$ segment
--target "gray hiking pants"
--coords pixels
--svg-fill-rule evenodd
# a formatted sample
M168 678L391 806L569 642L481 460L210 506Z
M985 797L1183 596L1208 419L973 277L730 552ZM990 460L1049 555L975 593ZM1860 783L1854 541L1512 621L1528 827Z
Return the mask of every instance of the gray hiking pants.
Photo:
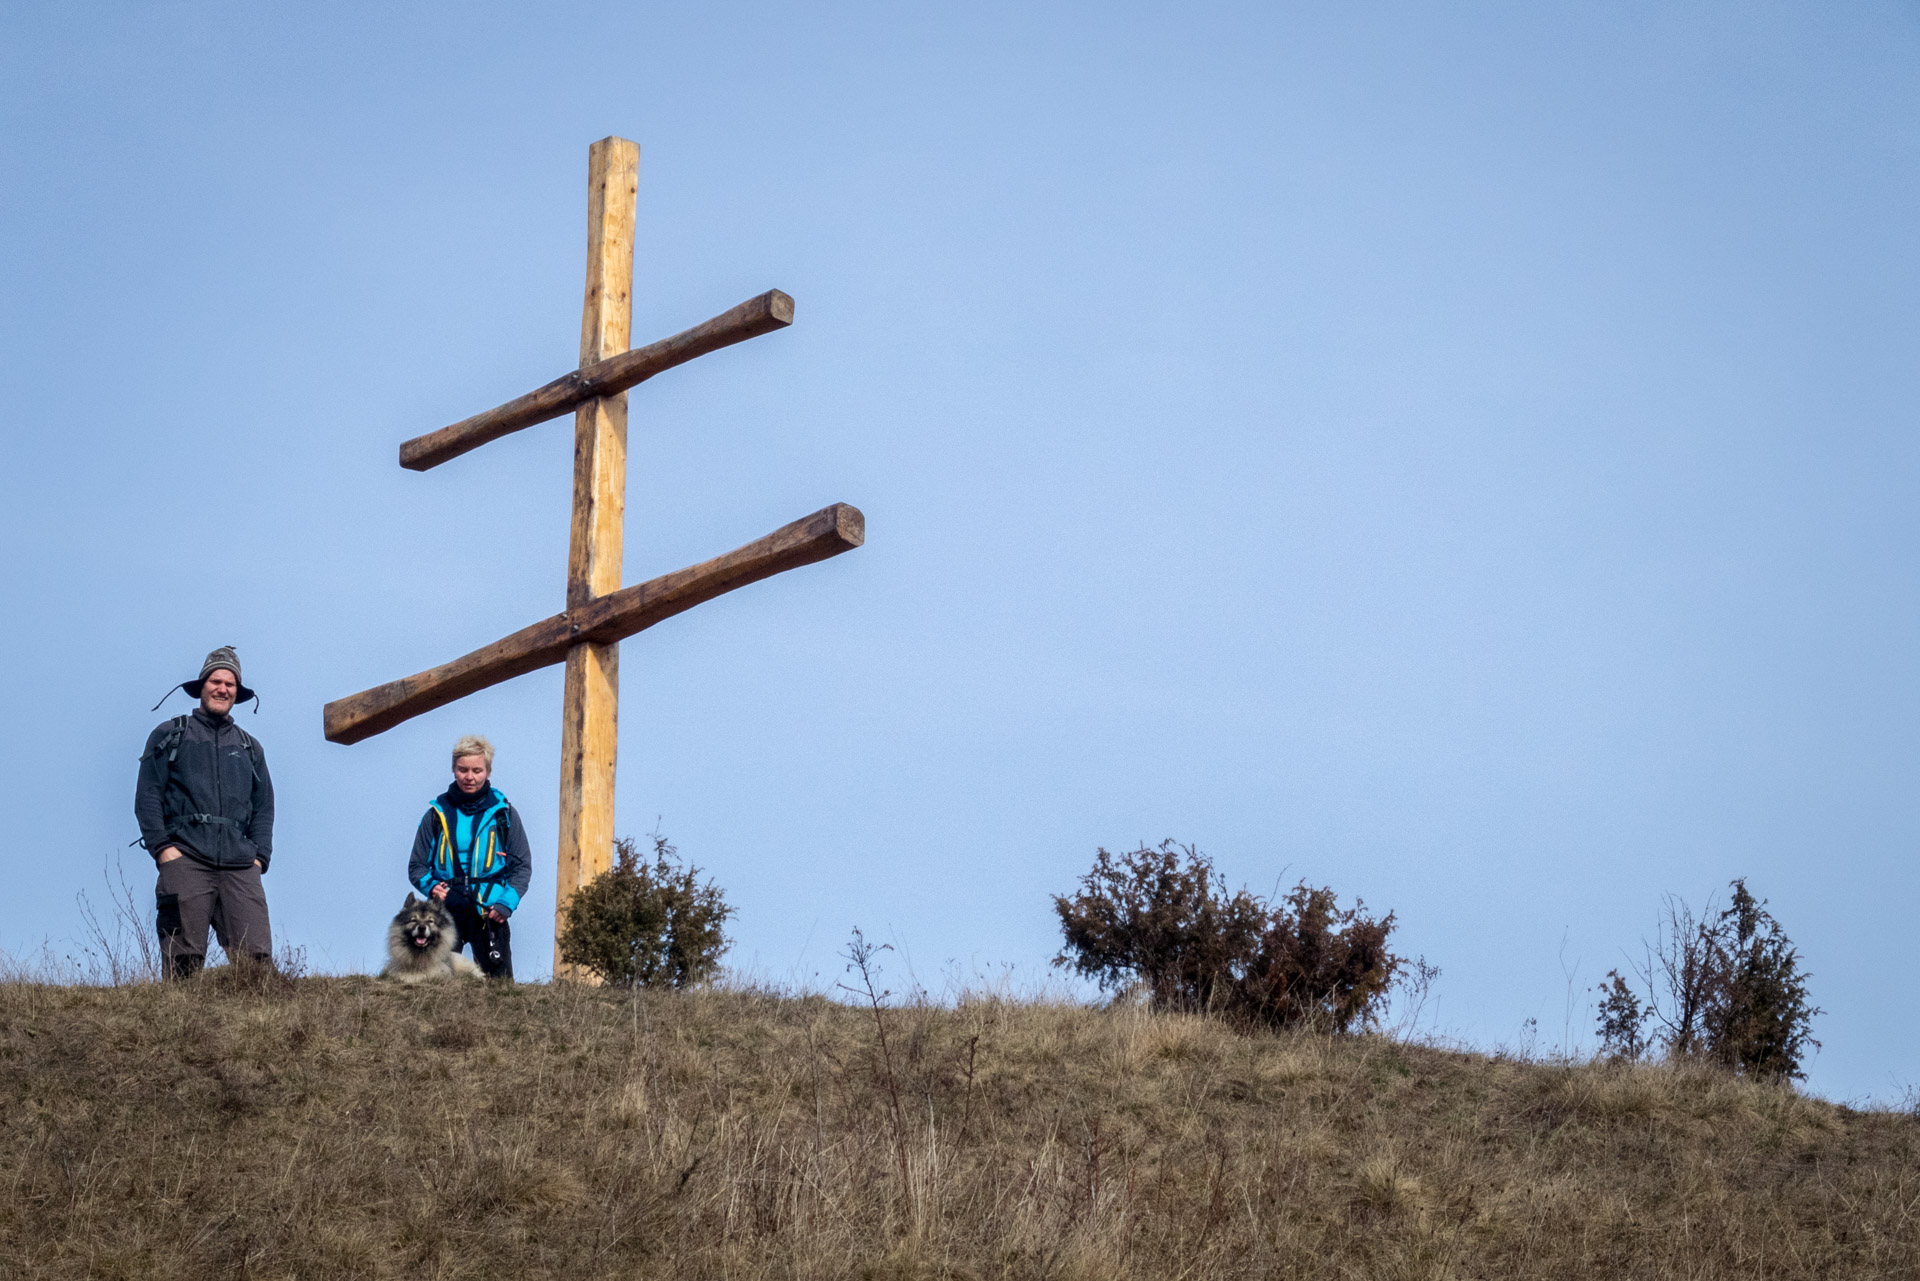
M156 891L157 923L165 978L184 978L198 971L204 964L210 924L230 959L271 959L272 945L268 909L259 868L218 869L184 856L159 865Z

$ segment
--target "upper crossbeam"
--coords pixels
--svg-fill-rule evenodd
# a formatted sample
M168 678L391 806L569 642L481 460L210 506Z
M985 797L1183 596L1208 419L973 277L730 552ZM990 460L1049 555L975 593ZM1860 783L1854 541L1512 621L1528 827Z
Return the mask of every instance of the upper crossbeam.
M538 389L495 408L403 443L398 454L401 466L422 472L510 433L564 415L589 400L616 395L661 372L708 353L790 325L794 316L794 299L779 290L772 290L686 331L647 346L620 353L568 373Z

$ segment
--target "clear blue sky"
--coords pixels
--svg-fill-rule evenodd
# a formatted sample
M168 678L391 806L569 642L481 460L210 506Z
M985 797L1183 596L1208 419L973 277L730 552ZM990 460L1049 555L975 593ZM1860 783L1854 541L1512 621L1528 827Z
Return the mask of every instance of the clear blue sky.
M74 898L133 835L131 781L153 701L217 643L239 646L281 799L270 895L279 935L331 970L374 967L413 827L459 732L487 732L541 859L516 938L525 974L549 957L560 674L526 676L352 748L321 740L323 702L462 654L561 606L571 428L537 427L423 476L397 468L397 443L559 375L577 355L587 144L611 133L641 142L635 340L664 336L774 286L798 299L795 327L666 375L633 395L627 581L702 560L839 499L867 512L867 547L706 605L624 646L620 830L664 829L738 904L736 963L768 978L831 982L850 926L898 943L930 984L948 968L1042 978L1058 940L1049 902L1105 847L1180 837L1262 892L1304 877L1399 912L1402 945L1441 966L1439 1028L1485 1047L1589 1026L1587 987L1639 946L1668 891L1699 901L1745 874L1802 947L1824 1015L1812 1087L1839 1098L1895 1098L1920 1075L1911 923L1917 896L1920 403L1920 20L1911 4L1058 6L11 5L0 19L0 540L14 716L0 756L9 790L7 950L77 937Z

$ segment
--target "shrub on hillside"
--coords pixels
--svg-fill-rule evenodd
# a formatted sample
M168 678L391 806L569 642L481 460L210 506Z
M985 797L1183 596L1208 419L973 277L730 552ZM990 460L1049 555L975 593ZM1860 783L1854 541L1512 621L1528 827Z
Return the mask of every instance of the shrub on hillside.
M1139 984L1156 1008L1213 1013L1274 1026L1301 1024L1342 1032L1373 1023L1404 960L1386 946L1395 916L1366 917L1363 903L1342 910L1332 889L1300 884L1283 899L1273 903L1241 890L1229 894L1218 885L1211 861L1193 847L1170 841L1116 855L1101 848L1075 894L1053 899L1066 942L1055 961L1111 990Z
M1101 848L1077 895L1053 898L1067 944L1056 961L1111 990L1139 983L1157 1008L1196 1012L1215 1008L1251 956L1266 920L1263 906L1244 890L1228 896L1215 886L1212 863L1194 848L1166 840L1157 849L1144 846L1116 856Z
M1331 888L1312 888L1302 881L1278 907L1268 908L1266 926L1236 990L1238 1008L1252 1018L1274 1025L1306 1024L1318 1028L1342 1032L1372 1023L1405 959L1391 952L1386 945L1395 920L1391 912L1379 919L1365 916L1362 902L1342 911Z
M1650 1048L1647 1025L1654 1011L1643 1003L1626 978L1616 970L1610 970L1601 990L1602 995L1598 1007L1597 1022L1603 1053L1614 1059L1638 1062Z
M589 970L606 984L630 987L679 988L711 977L728 945L722 926L733 911L713 882L699 883L697 867L679 864L676 848L663 836L654 834L652 862L642 860L631 838L616 841L614 866L575 893L567 907L558 945L562 961Z
M1616 971L1600 1005L1599 1023L1603 1046L1613 1053L1634 1058L1656 1038L1640 1031L1649 1022L1658 1025L1657 1039L1670 1056L1701 1058L1741 1075L1762 1079L1804 1079L1800 1064L1807 1049L1820 1046L1811 1034L1812 1019L1822 1012L1813 1005L1797 951L1778 922L1747 889L1744 879L1735 879L1728 909L1696 918L1684 901L1670 897L1659 937L1640 976L1650 992L1645 1006Z
M1811 1019L1821 1012L1810 1004L1806 975L1800 970L1797 952L1779 924L1739 879L1731 883L1732 902L1716 923L1712 938L1719 951L1721 979L1715 999L1706 1005L1704 1022L1708 1053L1723 1065L1750 1076L1804 1078L1799 1062L1808 1046L1819 1047L1811 1035Z

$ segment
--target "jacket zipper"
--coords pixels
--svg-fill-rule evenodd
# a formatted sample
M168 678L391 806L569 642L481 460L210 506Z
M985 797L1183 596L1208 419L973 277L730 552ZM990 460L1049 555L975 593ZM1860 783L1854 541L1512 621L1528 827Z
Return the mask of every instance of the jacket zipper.
M212 738L214 747L213 758L213 778L215 790L213 813L224 819L223 790L221 784L220 747L220 726L212 726ZM224 824L213 824L217 829Z

